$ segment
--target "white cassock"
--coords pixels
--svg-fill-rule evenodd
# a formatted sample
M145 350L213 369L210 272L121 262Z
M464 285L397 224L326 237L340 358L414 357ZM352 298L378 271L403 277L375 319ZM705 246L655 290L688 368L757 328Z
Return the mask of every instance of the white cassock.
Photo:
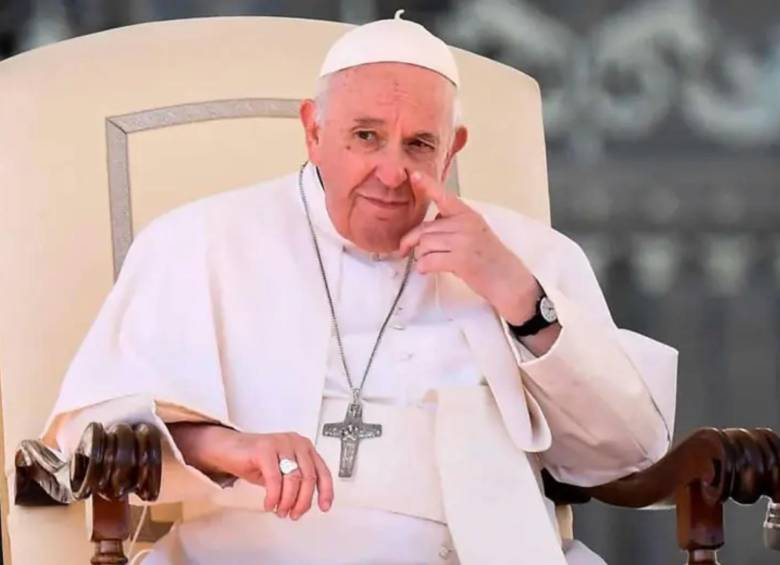
M579 247L557 231L503 208L472 202L508 247L524 260L555 304L563 330L551 350L537 359L512 337L492 308L455 276L412 273L366 380L364 421L383 424L383 437L361 442L354 479L337 479L339 440L320 436L322 423L343 420L349 392L334 339L324 290L294 174L192 203L159 218L137 236L119 278L68 371L46 432L69 454L88 421L156 422L167 438L161 501L185 501L185 520L160 542L145 563L324 565L442 563L471 565L599 563L599 559L578 543L563 551L552 504L540 492L539 471L544 466L559 480L582 485L600 484L649 466L667 451L673 426L677 354L672 348L615 326L589 264ZM296 432L312 439L334 473L335 501L328 514L314 508L296 523L262 511L263 488L240 481L225 489L185 463L162 422L213 420L251 433ZM404 261L378 260L340 237L330 221L314 167L307 166L303 176L353 379L360 379L380 325L403 278Z

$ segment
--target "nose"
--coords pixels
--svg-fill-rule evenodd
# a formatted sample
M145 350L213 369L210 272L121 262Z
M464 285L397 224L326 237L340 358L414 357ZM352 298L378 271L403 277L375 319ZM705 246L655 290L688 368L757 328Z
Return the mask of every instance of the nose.
M403 157L398 151L388 149L382 152L376 163L375 172L376 177L388 188L395 188L399 186L407 180L407 171L404 165Z

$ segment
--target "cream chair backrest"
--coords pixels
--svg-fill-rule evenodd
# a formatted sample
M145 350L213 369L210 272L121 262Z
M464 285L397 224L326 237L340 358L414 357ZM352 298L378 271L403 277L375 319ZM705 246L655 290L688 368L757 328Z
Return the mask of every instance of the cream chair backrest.
M303 136L297 118L298 101L311 95L319 64L329 44L349 27L343 24L299 19L243 17L183 20L133 26L87 36L31 51L0 63L0 375L4 453L3 526L10 534L10 551L4 555L15 564L87 563L89 554L81 508L27 509L9 506L13 453L20 440L39 435L57 393L60 378L104 299L134 233L163 211L199 197L294 171L305 158ZM539 90L534 80L515 70L465 51L456 51L463 79L462 102L471 140L457 163L455 183L464 196L508 205L547 222L549 218L545 155Z

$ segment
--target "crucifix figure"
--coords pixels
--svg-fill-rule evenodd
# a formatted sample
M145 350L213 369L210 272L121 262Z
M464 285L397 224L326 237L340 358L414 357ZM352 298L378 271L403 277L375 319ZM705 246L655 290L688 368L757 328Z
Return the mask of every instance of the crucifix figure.
M341 438L341 445L339 471L339 478L349 478L353 475L358 448L361 440L380 437L382 433L382 424L367 424L362 421L362 405L358 402L350 402L343 422L330 423L323 426L323 436Z

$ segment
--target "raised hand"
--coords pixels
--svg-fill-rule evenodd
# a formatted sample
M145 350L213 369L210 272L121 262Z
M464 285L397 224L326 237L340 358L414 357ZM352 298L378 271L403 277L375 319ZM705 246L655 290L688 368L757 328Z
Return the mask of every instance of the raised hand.
M542 292L538 283L522 261L503 244L481 215L457 196L446 192L441 184L431 177L419 172L413 172L410 177L413 188L426 194L440 211L435 220L423 222L404 236L400 242L399 254L405 256L412 251L416 259L416 269L421 273L449 272L455 274L491 304L505 320L518 325L523 323L533 316L536 303Z

